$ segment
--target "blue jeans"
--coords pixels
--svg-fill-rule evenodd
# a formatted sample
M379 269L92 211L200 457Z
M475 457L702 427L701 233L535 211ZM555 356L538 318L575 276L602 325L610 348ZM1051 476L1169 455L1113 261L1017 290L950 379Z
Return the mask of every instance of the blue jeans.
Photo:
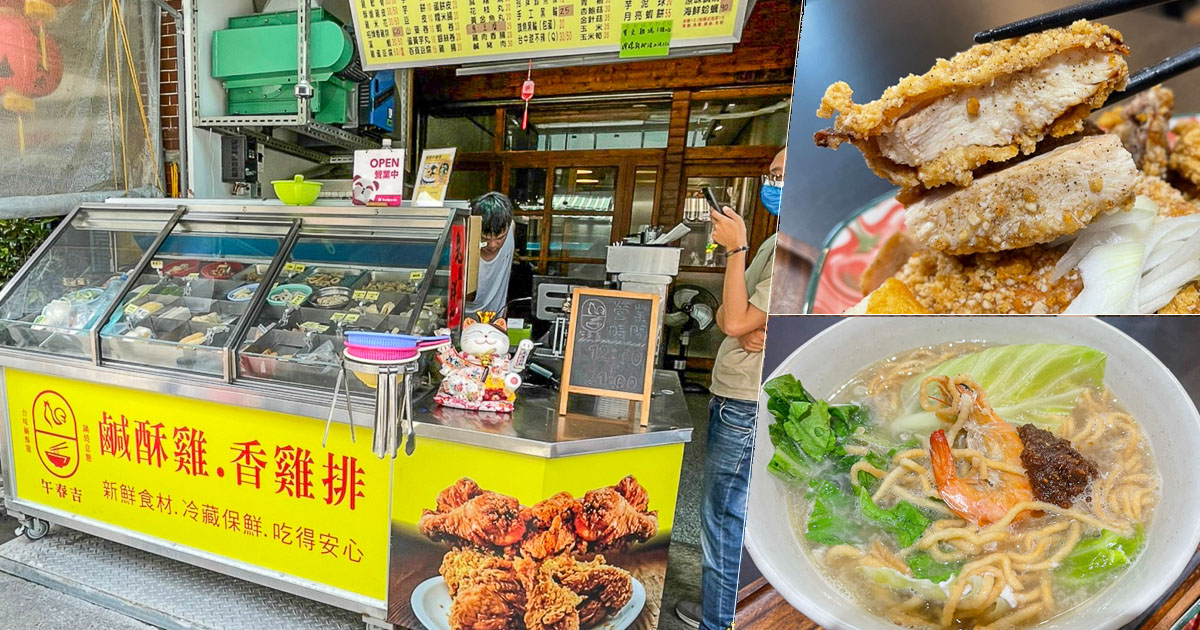
M758 403L714 396L709 404L708 451L703 482L702 527L702 611L701 630L728 630L733 624L737 603L738 585L747 510L748 490L753 453L755 421L758 409Z

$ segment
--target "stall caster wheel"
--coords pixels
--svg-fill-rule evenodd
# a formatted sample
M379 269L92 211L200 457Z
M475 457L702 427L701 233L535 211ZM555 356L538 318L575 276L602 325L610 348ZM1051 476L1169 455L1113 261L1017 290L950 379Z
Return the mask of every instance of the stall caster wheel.
M16 529L15 534L18 536L24 535L29 540L34 541L38 540L46 536L50 528L50 524L46 521L42 519L33 517L28 519Z

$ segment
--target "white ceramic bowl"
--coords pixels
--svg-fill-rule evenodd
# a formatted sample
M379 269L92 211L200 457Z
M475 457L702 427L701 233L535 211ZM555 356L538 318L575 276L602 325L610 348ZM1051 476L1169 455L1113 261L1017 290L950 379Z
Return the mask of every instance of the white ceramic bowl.
M974 340L1005 344L1049 342L1086 345L1108 353L1105 383L1140 422L1149 439L1163 482L1163 494L1147 536L1147 547L1132 567L1088 603L1037 627L1041 630L1111 630L1119 628L1147 609L1178 578L1200 541L1200 427L1200 415L1178 380L1152 353L1123 333L1100 320L1071 317L910 317L850 317L828 328L792 353L770 377L791 372L815 395L825 397L857 371L874 362L919 346L955 341ZM773 453L767 429L772 420L761 397L750 495L746 545L760 571L787 601L827 630L891 630L899 627L862 609L844 594L829 585L800 544L785 513L784 485L765 469Z

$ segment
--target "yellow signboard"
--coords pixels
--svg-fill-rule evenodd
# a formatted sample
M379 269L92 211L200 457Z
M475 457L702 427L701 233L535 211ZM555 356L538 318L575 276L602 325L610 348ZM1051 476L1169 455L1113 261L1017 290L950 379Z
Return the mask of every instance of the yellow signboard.
M355 444L344 429L332 431L327 448L321 446L323 423L312 419L16 371L5 370L17 498L314 582L379 600L386 599L391 464L370 454L371 431L359 429Z
M505 0L352 0L357 36L365 67L370 70L600 53L626 52L621 56L667 55L667 46L644 47L630 32L666 33L671 46L693 46L736 42L740 38L746 0Z

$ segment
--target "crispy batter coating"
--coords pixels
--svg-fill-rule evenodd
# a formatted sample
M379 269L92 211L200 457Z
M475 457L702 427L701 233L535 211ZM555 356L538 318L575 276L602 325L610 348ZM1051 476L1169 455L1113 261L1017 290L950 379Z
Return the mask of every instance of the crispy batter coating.
M1062 253L1039 246L1019 250L957 257L930 250L917 251L896 278L908 286L922 305L936 314L1021 314L1062 312L1081 291L1083 283L1077 271L1073 270L1054 283L1050 279L1054 267Z
M854 104L850 86L843 82L834 83L826 92L816 115L826 118L838 114L833 128L818 133L814 139L818 145L835 148L847 140L860 149L870 167L880 176L902 187L933 187L948 183L965 186L972 182L974 170L986 163L1008 160L1020 153L1031 153L1042 138L1063 136L1076 132L1093 109L1100 107L1111 93L1125 86L1129 72L1124 58L1128 51L1119 32L1106 26L1081 20L1067 27L1053 29L1019 38L975 46L947 60L939 59L931 70L922 75L910 75L886 90L879 100L863 104ZM991 85L1012 75L1033 69L1055 55L1084 50L1107 53L1112 72L1081 102L1068 108L1049 124L1037 129L1024 129L1014 135L1008 143L999 146L969 145L951 149L918 165L903 164L883 156L879 137L891 131L900 119L934 101L967 90Z
M1187 315L1200 314L1200 282L1192 282L1179 291L1174 297L1171 302L1159 310L1157 314L1170 315Z
M1194 185L1200 186L1200 122L1193 120L1186 120L1176 125L1174 130L1177 135L1169 160L1170 169Z
M1148 197L1158 205L1158 219L1184 216L1200 212L1200 206L1186 199L1182 193L1161 178L1144 175L1139 178L1134 190L1136 195Z
M1139 170L1152 177L1165 177L1168 166L1168 145L1167 134L1174 107L1174 94L1172 90L1160 85L1135 96L1126 106L1118 107L1105 113L1097 122L1111 133L1118 135L1126 149L1131 153Z

